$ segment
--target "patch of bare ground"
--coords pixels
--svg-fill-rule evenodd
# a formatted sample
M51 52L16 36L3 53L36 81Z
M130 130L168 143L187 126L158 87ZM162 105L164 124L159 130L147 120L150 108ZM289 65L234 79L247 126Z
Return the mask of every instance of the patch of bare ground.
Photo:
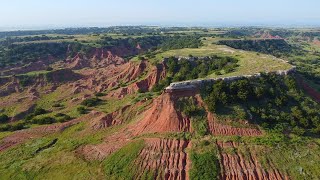
M136 161L137 167L138 165L138 170L139 174L137 175L136 179L140 179L145 173L152 172L154 173L154 179L164 179L168 180L175 179L189 179L187 175L187 168L188 158L187 154L185 150L190 144L190 142L186 140L161 139L157 138L149 138L145 140L146 145L140 153Z
M146 78L143 79L133 83L126 87L122 87L115 91L110 93L109 95L110 97L114 97L121 98L128 94L133 94L139 91L145 92L151 90L152 87L162 79L165 77L166 73L164 64L159 64L161 65L150 67L149 68L151 69L149 73L147 74ZM150 66L150 64L144 61L141 62L145 63L145 66Z
M220 156L220 160L222 171L220 178L222 179L229 180L239 179L240 180L250 180L248 179L257 180L255 179L264 180L280 180L289 179L287 175L282 173L278 170L274 168L272 162L267 162L271 168L267 169L264 169L257 158L253 152L248 152L247 158L236 150L239 144L235 142L217 142L219 148ZM229 148L233 149L232 153L226 151Z
M112 93L108 96L116 97L114 96L123 97L127 94L131 94L137 92L139 88L131 87L121 87L123 86L127 86L128 83L132 82L140 77L145 72L148 65L147 61L142 61L138 63L131 62L120 64L111 64L101 68L83 69L79 70L79 73L83 75L83 78L71 84L70 85L73 90L74 94L87 91L97 92L101 92L117 88L121 88Z
M155 99L150 109L147 110L143 115L144 118L135 125L135 134L137 135L145 133L160 132L187 132L191 131L191 124L189 118L182 115L182 113L176 110L175 105L177 98L173 96L168 93L164 93L156 99Z

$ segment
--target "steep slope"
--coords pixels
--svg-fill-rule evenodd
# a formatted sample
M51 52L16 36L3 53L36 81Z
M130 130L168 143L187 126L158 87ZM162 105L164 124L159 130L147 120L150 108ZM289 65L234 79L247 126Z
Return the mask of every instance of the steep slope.
M176 98L167 93L164 93L154 101L150 109L146 111L143 115L143 119L137 123L135 130L136 134L146 133L159 132L186 132L191 131L191 126L189 117L184 117L181 113L176 110L175 105Z
M237 152L233 154L227 153L225 152L227 148L235 149L238 147L237 143L233 142L218 142L219 149L221 158L221 163L223 168L222 173L220 178L228 180L235 179L243 180L248 179L260 179L258 180L267 179L277 180L290 179L285 175L280 173L279 170L275 169L271 169L265 170L259 162L259 161L252 152L249 152L249 155L245 156ZM269 162L267 163L271 163L273 162Z
M170 180L179 179L188 179L187 171L187 167L190 160L188 158L187 154L185 150L190 144L190 142L185 140L160 139L158 138L149 138L145 140L146 145L139 154L139 156L135 163L137 164L139 173L136 177L137 179L141 179L143 175L149 173L153 173L154 179L166 179Z

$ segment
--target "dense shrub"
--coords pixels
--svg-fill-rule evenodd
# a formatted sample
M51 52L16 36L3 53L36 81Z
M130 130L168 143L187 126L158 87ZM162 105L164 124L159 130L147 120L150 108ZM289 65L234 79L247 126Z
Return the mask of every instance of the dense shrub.
M39 117L41 118L36 118L31 121L35 124L41 124L39 125L48 124L52 124L57 122L57 120L55 118L51 117Z
M82 102L81 105L89 107L92 107L98 105L102 100L96 97L88 99L87 99Z
M192 166L190 172L190 179L199 180L211 180L218 179L219 173L220 173L219 162L216 155L214 151L211 151L203 153L198 153L192 152L191 155Z
M218 42L218 44L225 45L229 46L233 48L259 52L263 53L270 54L277 56L279 56L292 53L294 51L294 47L290 46L285 40L281 39L269 39L265 40L222 40Z
M80 114L85 114L89 111L83 106L81 106L77 108L77 112Z
M212 56L207 58L199 59L195 57L189 57L192 59L182 59L178 60L178 59L174 57L170 57L165 63L168 68L167 77L161 81L153 87L153 91L159 91L170 84L172 82L182 81L187 80L202 78L219 71L223 70L227 73L234 71L237 66L238 60L234 58L230 57Z
M100 97L105 96L107 94L100 92L99 92L95 94L95 96Z
M25 123L21 122L17 122L19 123L12 124L8 124L0 126L0 131L15 131L20 130L25 128Z
M0 123L5 123L9 121L9 117L7 115L3 114L1 114L0 117Z
M308 132L319 133L320 125L320 118L319 105L303 94L299 89L295 82L294 77L290 76L266 75L262 75L262 77L254 79L246 79L246 78L228 83L223 81L218 81L212 85L208 85L203 88L201 93L210 111L214 112L218 114L223 114L226 109L229 109L228 114L232 114L240 119L252 116L253 121L268 129L277 129L282 132L286 131L290 131L296 134L301 135L308 131ZM236 106L243 108L238 111L231 111Z
M55 116L56 121L61 122L61 123L64 122L68 121L72 119L73 118L68 115L61 113L57 113Z
M33 113L35 116L45 114L48 112L44 109L42 108L36 108Z

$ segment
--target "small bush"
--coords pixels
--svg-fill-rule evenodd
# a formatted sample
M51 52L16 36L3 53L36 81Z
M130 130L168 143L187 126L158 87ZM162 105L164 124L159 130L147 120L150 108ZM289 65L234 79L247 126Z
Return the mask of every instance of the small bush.
M46 71L52 71L54 69L52 67L48 67L47 66Z
M0 116L0 123L5 123L9 121L9 117L7 115L3 114L1 115Z
M63 105L59 103L55 103L57 104L53 104L52 107L63 107Z
M61 113L57 113L55 116L57 121L63 123L61 122L65 122L71 120L72 118L68 115Z
M77 108L77 112L80 114L86 114L88 110L83 106L81 106Z
M55 118L49 117L40 117L42 118L33 119L33 123L36 124L41 124L39 125L48 124L52 124L56 122L57 122Z
M99 92L95 94L95 96L100 97L105 96L107 94L100 92Z
M145 60L145 57L143 56L138 56L138 60Z
M44 109L40 108L37 108L35 109L33 115L34 113L34 116L45 114L48 112Z
M81 105L89 107L92 107L98 105L102 100L98 98L94 97L96 98L92 98L84 100L81 104Z
M15 131L20 130L25 128L25 123L21 122L14 124L9 124L2 126L0 126L0 131Z
M219 162L216 155L214 151L208 151L210 152L200 153L196 153L192 152L191 155L192 167L190 171L190 179L201 180L207 180L218 179L219 173L220 171Z

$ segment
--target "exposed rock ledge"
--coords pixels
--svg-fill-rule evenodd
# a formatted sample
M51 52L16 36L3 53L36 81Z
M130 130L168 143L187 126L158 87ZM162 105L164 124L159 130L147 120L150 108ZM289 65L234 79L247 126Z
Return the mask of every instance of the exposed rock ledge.
M176 82L172 83L167 87L165 88L165 92L169 92L183 90L192 90L197 89L202 85L206 83L213 83L219 80L227 81L229 82L241 79L242 78L253 78L260 77L261 75L261 73L255 73L257 74L247 75L234 76L226 77L215 78L205 79L198 79L186 81ZM266 72L269 74L276 73L274 74L283 75L287 75L291 73L295 72L296 68L294 65L293 67L287 70L280 70L272 72Z

